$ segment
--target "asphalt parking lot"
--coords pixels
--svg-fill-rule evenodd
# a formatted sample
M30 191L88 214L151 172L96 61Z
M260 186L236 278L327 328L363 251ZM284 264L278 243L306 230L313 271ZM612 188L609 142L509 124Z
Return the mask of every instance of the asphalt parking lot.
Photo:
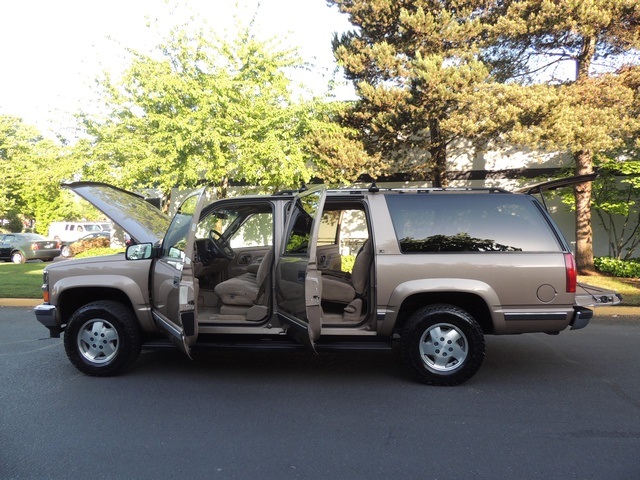
M412 382L398 355L391 353L338 353L319 356L303 353L211 353L191 361L176 351L144 352L132 370L121 377L98 379L79 374L66 359L60 339L49 339L28 307L0 307L0 478L170 478L186 476L193 478L413 478L442 479L473 478L584 478L640 479L640 319L632 316L597 316L587 328L554 336L539 334L487 338L487 356L479 374L460 387L429 387Z

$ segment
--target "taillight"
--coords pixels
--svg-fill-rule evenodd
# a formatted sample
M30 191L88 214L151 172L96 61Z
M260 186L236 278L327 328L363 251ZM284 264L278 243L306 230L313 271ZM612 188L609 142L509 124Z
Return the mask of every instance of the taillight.
M30 248L33 251L39 250L39 245L37 243L33 243Z
M577 285L577 270L575 260L573 254L569 253L565 253L564 256L566 275L566 293L575 293Z

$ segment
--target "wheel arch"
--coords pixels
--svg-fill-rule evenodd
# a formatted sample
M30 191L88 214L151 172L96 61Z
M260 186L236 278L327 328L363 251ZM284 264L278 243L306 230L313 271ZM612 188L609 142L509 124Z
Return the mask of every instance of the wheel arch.
M58 295L57 305L62 323L67 323L72 314L84 305L98 301L115 301L122 304L128 308L133 312L135 312L132 302L125 292L116 288L108 287L87 286L83 287L79 287L70 288L63 291Z
M415 311L422 307L435 304L446 304L458 307L470 314L479 324L484 334L493 334L495 329L492 317L488 306L484 299L479 295L467 292L454 292L422 292L413 294L404 299L399 309L394 327L396 331L400 332L408 319Z
M390 334L394 332L400 332L413 312L422 307L433 304L449 304L460 308L466 311L475 318L485 334L491 334L500 332L500 319L495 317L491 308L500 305L498 297L494 290L487 284L478 280L450 278L433 278L435 279L414 280L398 285L391 295L388 308L386 309L382 326L382 333Z
M148 299L148 292L143 292L138 284L131 279L117 275L100 275L100 284L96 284L94 279L82 276L68 277L56 282L51 293L51 301L58 308L61 324L66 324L73 313L82 306L96 301L107 300L116 301L129 308L137 319L143 331L155 331L150 314Z

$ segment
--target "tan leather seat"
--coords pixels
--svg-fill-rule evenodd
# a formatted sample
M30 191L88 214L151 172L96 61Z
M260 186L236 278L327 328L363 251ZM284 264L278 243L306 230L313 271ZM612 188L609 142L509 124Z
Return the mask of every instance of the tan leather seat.
M257 303L261 285L265 281L270 270L273 256L273 250L271 248L263 258L256 273L247 273L230 279L220 283L213 290L223 303L223 306L237 306L250 307Z
M373 255L372 241L367 240L358 253L355 260L351 276L333 275L331 273L323 272L322 279L322 299L329 302L348 304L356 298L364 295L369 275L369 269Z

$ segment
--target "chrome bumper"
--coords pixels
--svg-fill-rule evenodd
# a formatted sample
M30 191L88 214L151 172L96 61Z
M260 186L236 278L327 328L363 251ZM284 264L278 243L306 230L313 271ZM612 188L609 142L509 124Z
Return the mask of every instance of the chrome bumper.
M38 321L50 331L50 338L59 338L60 334L63 330L61 326L58 322L57 310L55 306L47 304L42 304L34 307L34 312Z
M574 309L574 315L571 321L571 330L580 329L586 327L593 316L593 310L583 307L575 306Z

